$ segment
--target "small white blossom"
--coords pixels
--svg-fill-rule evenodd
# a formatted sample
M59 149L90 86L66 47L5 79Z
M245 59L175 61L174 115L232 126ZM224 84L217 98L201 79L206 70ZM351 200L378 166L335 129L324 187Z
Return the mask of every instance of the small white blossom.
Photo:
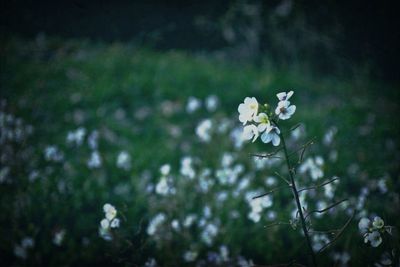
M290 105L290 102L288 101L280 101L278 104L277 108L275 110L275 114L278 115L279 119L283 120L287 120L288 119L294 114L296 110L296 106L294 105Z
M268 125L265 132L261 135L261 138L262 142L267 143L268 143L272 141L272 143L274 146L278 146L280 143L280 132L279 128L276 127L271 125Z
M259 113L254 119L255 122L258 123L259 123L257 127L259 132L261 133L265 131L270 124L269 119L266 113Z
M257 127L254 125L248 125L243 128L242 138L245 140L251 140L251 138L253 143L257 138L258 138L259 134Z
M283 92L279 93L276 95L280 102L281 101L285 101L289 100L291 96L292 96L294 92L292 91L288 91L290 92Z
M99 168L101 166L102 162L102 160L99 153L97 151L93 151L87 163L88 167L92 169L95 168Z
M186 110L188 113L192 113L199 109L201 106L201 101L197 98L193 97L189 97L188 100L186 108Z
M202 141L207 143L208 142L211 140L211 136L212 122L210 119L206 119L202 121L201 121L196 128L196 134L200 139Z
M358 226L361 233L363 234L369 231L369 229L371 225L371 221L367 218L362 218L359 222Z
M63 229L58 231L54 234L53 241L53 243L58 246L60 246L62 243L64 239L66 231Z
M378 216L376 216L373 221L372 224L374 228L378 229L382 229L384 226L384 221Z
M246 97L243 104L242 102L238 107L239 117L239 121L243 123L244 126L247 122L249 122L253 121L254 116L257 115L258 111L258 103L255 97L249 98L251 97Z
M131 158L128 152L124 151L121 151L118 155L116 164L118 168L120 168L124 170L129 170L131 167Z
M110 204L109 205L108 203L103 206L103 210L105 213L106 218L110 221L115 218L117 214L117 209L116 211L115 207Z
M211 112L215 111L217 109L219 101L218 97L215 95L211 95L207 97L205 101L205 104L208 111Z
M378 231L374 231L371 233L366 234L366 236L364 240L366 244L369 241L372 247L377 247L382 243L382 239L380 233Z
M171 166L169 164L165 164L161 166L160 169L160 173L164 176L165 176L169 175L171 168Z
M110 227L113 228L118 228L120 225L120 220L118 218L114 218L111 222Z

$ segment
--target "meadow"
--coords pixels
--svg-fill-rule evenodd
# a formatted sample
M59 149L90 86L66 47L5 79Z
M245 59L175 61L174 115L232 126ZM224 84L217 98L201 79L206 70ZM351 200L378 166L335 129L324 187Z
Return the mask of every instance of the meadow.
M246 142L241 138L242 126L238 119L238 106L246 96L255 97L261 102L276 103L278 92L294 90L292 100L297 106L296 112L284 128L289 148L293 150L312 139L314 143L305 152L295 180L301 188L337 178L330 186L302 192L302 202L310 209L322 209L339 200L348 199L325 214L313 214L313 247L317 251L332 239L331 233L323 231L339 228L352 218L342 235L333 245L316 256L321 266L370 266L379 261L392 246L389 239L376 248L366 245L358 227L359 220L364 217L380 216L386 224L399 228L399 160L398 85L371 78L366 72L356 70L350 75L319 75L300 66L278 67L267 63L257 66L221 59L216 56L178 51L157 51L127 43L106 43L83 40L38 37L34 39L9 38L1 41L0 172L0 255L6 266L250 266L294 263L309 264L304 238L295 222L296 211L290 190L282 189L265 196L255 207L252 198L285 184L276 172L285 174L284 162L276 158L262 158L252 155L272 152L274 147L258 142ZM105 232L100 224L107 213L102 209L106 202L115 207L117 222Z

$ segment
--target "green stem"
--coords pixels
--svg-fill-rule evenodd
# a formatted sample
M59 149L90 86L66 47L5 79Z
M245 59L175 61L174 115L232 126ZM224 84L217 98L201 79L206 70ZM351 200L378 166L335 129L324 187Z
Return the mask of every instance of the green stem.
M292 169L284 137L281 131L280 135L285 156L287 166L289 173L292 191L296 202L298 212L299 212L302 227L304 235L305 235L309 250L312 258L313 266L317 267L317 263L315 254L313 250L309 234L306 225L306 223L301 205L294 177L294 173ZM280 128L276 125L278 129Z

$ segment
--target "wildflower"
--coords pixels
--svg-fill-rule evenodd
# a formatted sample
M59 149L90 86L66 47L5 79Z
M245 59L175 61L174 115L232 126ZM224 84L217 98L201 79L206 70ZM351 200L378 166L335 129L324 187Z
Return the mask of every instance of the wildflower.
M157 230L157 229L166 219L166 217L164 213L160 213L156 215L150 222L147 229L147 234L151 236L155 234Z
M292 91L288 91L290 92L283 92L279 93L276 95L279 100L281 101L285 101L289 100L291 96L292 96L294 92Z
M272 140L272 144L277 147L280 143L280 131L277 127L270 125L268 125L265 132L261 135L261 138L262 142L267 143L271 142Z
M111 206L113 205L106 203L103 207L103 211L104 211L106 215L105 215L108 220L110 221L116 217L117 211L114 206Z
M207 97L205 101L205 104L208 111L211 112L215 111L217 109L219 100L217 96L215 95L211 95Z
M60 246L62 243L64 239L66 231L63 229L58 231L54 234L53 241L53 243L58 246Z
M378 216L376 216L373 221L372 224L374 228L378 229L382 229L384 225L384 221Z
M97 151L93 151L87 163L88 167L92 169L95 168L97 168L101 166L102 162L100 155Z
M275 110L275 114L278 115L279 119L286 120L288 119L294 114L296 110L296 106L294 105L290 105L290 102L288 101L280 101L278 104L277 108Z
M170 188L168 184L167 178L164 175L157 184L156 187L156 193L160 194L161 195L167 195L169 191Z
M372 233L366 234L364 241L366 244L369 241L372 247L377 247L382 243L382 239L380 233L377 231L373 231Z
M128 152L124 151L121 151L118 155L117 160L117 164L116 162L117 167L125 170L129 170L131 167L131 158Z
M171 167L169 164L165 164L161 166L160 169L160 173L164 176L166 176L170 173Z
M110 227L113 228L118 228L120 225L120 220L118 218L114 218L111 222Z
M363 234L369 231L369 229L371 225L371 221L367 218L362 218L359 222L358 226L361 233Z
M86 129L82 127L80 127L74 131L72 131L68 132L67 137L67 143L69 144L73 144L73 142L76 146L80 146L82 143L86 133Z
M247 122L249 122L253 121L254 116L257 115L258 109L258 103L255 97L249 98L251 97L246 97L244 101L244 103L241 103L238 108L239 116L239 121L243 123L244 126Z
M259 113L254 119L255 122L259 123L257 127L259 132L263 132L267 129L268 125L270 125L269 119L266 113Z
M206 119L202 121L201 121L196 128L196 134L200 139L201 141L205 142L209 142L211 139L211 134L212 122L210 119Z
M191 262L195 261L196 257L197 259L198 253L194 251L186 251L183 256L184 260L187 262Z
M243 139L248 140L253 139L252 142L253 142L258 138L259 134L257 127L258 126L252 125L246 125L243 130L242 137Z
M201 106L201 101L197 98L193 97L189 97L188 100L187 107L186 105L186 110L188 113L192 113L199 109Z

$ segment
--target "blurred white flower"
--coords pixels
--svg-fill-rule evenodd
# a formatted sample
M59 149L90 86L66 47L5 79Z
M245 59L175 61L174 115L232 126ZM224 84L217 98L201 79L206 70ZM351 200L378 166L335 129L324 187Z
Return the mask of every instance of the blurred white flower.
M382 239L380 233L378 231L374 231L371 233L366 234L364 241L365 243L370 242L371 246L373 247L377 247L382 243Z
M99 132L96 130L95 130L89 135L88 140L88 144L90 148L90 149L95 150L98 148L98 144Z
M276 95L280 102L281 101L285 101L289 100L291 96L292 96L294 92L292 91L288 91L290 92L281 92Z
M257 138L258 138L259 134L257 127L257 126L250 124L252 125L248 125L243 128L243 133L242 135L244 140L251 140L251 138L253 143Z
M53 243L58 246L60 246L62 243L64 239L66 231L63 229L56 231L53 238Z
M199 109L201 106L201 101L197 98L193 97L189 97L188 100L186 108L186 110L188 113L192 113Z
M160 173L164 176L165 176L169 175L171 168L171 166L169 164L165 164L161 166L160 169Z
M80 127L74 131L71 131L67 133L67 137L66 139L68 144L75 144L76 146L80 146L83 142L84 138L86 134L86 130L84 127Z
M283 120L287 120L288 119L294 114L296 110L296 106L294 105L290 105L290 102L288 101L280 101L278 104L277 108L275 110L275 114L278 115L279 119Z
M102 162L102 160L98 151L93 151L87 163L88 167L92 169L95 168L99 168L101 166Z
M194 179L196 173L195 172L192 166L192 162L193 162L192 158L188 156L181 158L181 164L180 173L184 176L188 177L190 179Z
M198 255L198 253L194 251L186 251L183 256L183 259L187 262L191 262L195 261Z
M128 152L124 151L121 151L118 155L116 164L118 168L120 168L124 170L129 170L131 167L131 157Z
M110 221L115 218L117 214L117 209L116 211L115 207L108 203L107 203L103 206L103 210L105 213L105 217Z
M169 193L170 189L167 178L164 176L162 177L161 177L159 182L157 183L156 188L156 193L160 194L161 195L167 195Z
M278 146L280 143L280 131L277 127L270 125L268 125L265 132L261 135L261 139L263 143L268 143L272 141L272 143L274 146Z
M208 111L211 112L215 111L217 109L219 101L218 97L215 95L211 95L207 97L205 101L205 104Z
M171 226L175 231L179 231L180 229L180 224L178 220L176 219L175 219L171 222Z
M44 154L45 154L45 158L47 161L51 161L58 162L62 161L64 157L64 154L59 150L57 146L53 145L51 146L46 146Z
M147 228L147 234L151 236L155 234L158 228L166 219L166 217L164 213L159 213L151 220Z
M258 111L258 103L255 97L247 97L244 99L244 103L241 103L238 107L239 117L239 121L243 123L244 126L247 122L249 122L253 121L254 116L257 115Z
M120 220L118 218L114 218L111 222L110 227L113 228L118 228L120 225Z
M205 119L201 121L196 128L196 134L200 139L200 140L204 142L208 142L211 140L211 136L212 122L210 119Z

